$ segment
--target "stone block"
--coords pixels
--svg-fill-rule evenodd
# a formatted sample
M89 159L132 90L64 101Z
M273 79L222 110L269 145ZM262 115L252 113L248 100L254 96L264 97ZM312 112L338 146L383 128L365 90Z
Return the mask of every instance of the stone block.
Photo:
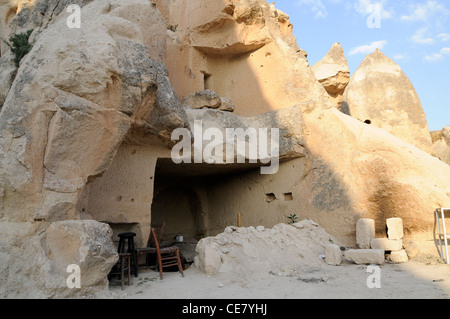
M402 239L404 235L403 222L404 221L400 218L390 218L389 220L388 218L386 222L387 226L387 230L388 238L391 239Z
M418 243L413 240L409 239L403 240L404 244L403 245L406 252L410 260L411 259L415 257L420 253L420 249Z
M371 248L374 249L381 249L385 251L399 251L403 249L403 240L399 239L394 240L386 238L375 238L371 240Z
M341 264L342 260L342 253L340 247L340 246L333 244L331 245L326 246L325 253L325 262L330 265L337 266Z
M380 265L384 264L385 260L384 250L380 249L352 249L345 252L345 258L357 264L375 264Z
M361 219L357 221L356 230L356 237L358 248L365 249L369 249L370 247L370 242L374 237L375 239L375 221L372 219Z
M405 250L399 250L401 251L391 252L391 254L389 256L389 260L394 263L405 263L409 261L408 255L407 254Z
M201 240L196 247L196 251L198 254L194 259L195 266L197 267L207 275L216 275L219 271L222 265L221 256L222 254L219 248L219 245L210 243L206 240Z

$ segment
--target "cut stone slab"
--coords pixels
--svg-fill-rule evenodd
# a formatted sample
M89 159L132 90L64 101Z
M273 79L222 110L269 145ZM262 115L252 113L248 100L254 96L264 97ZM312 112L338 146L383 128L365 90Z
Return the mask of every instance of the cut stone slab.
M385 251L399 251L403 249L403 241L400 239L394 239L396 240L385 238L375 238L371 240L371 248L374 249L381 249Z
M337 266L341 264L342 260L342 253L340 247L340 246L333 244L332 245L328 245L325 250L325 262L330 265L335 266Z
M388 238L394 240L398 239L402 239L404 236L403 224L403 220L400 218L391 218L386 220L387 228Z
M345 252L345 258L357 264L375 264L380 265L384 264L385 260L384 250L380 249L352 249Z
M417 243L413 240L409 239L407 239L403 240L404 244L403 245L406 252L409 258L410 259L415 257L420 253L420 249Z
M389 260L394 263L405 263L409 261L409 259L406 251L404 250L399 250L401 251L392 252L389 257Z
M221 253L218 245L200 245L196 247L198 255L194 257L194 261L201 271L202 271L208 276L217 274L222 264L220 255Z
M374 219L361 219L357 221L356 230L356 236L358 248L365 249L370 249L371 247L371 240L376 237L375 236L375 223Z

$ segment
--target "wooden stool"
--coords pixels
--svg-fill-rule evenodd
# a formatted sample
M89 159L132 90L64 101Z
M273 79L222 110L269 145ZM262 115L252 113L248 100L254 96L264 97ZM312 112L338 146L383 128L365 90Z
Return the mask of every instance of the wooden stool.
M133 269L136 278L137 276L138 278L138 269L136 259L136 253L134 241L134 237L136 236L136 233L130 232L125 232L127 233L122 233L118 234L119 239L118 252L120 256L120 254L124 254L126 253L131 255L131 266ZM127 241L128 247L127 251L125 251L126 243Z
M119 260L117 264L115 265L111 271L108 276L109 277L116 275L120 275L122 290L124 289L125 270L127 273L127 285L130 286L131 284L130 276L131 274L131 258L132 254L128 253L120 253L119 256Z
M131 265L131 254L127 253L122 253L124 254L119 254L119 261L121 264L121 279L122 291L124 288L124 273L126 269L127 271L127 285L130 286Z

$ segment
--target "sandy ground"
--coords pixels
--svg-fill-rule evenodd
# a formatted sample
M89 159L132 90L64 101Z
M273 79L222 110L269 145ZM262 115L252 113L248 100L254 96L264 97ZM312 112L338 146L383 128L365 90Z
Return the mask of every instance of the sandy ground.
M266 273L256 273L249 270L248 274L244 276L235 274L233 272L223 273L213 276L207 276L194 267L187 268L184 278L177 272L170 272L164 273L164 279L160 281L158 272L150 270L141 271L139 277L132 277L132 284L122 289L119 282L114 281L110 282L110 291L114 298L125 299L284 299L448 299L450 295L450 265L446 265L434 254L427 253L420 255L404 264L385 264L380 267L380 288L369 288L367 284L375 273L368 272L368 266L357 265L345 262L339 266L331 266L324 264L318 267L302 266L277 273L270 271Z

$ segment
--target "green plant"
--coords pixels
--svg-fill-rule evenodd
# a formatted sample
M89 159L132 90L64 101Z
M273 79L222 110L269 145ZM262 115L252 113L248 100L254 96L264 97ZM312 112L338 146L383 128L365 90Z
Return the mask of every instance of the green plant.
M292 214L286 218L290 219L289 220L289 224L291 225L297 223L299 218L296 214Z
M169 24L168 29L174 32L177 30L178 26L178 24L176 25L170 25Z
M24 33L15 34L9 38L9 43L5 41L4 41L11 49L11 50L15 57L14 60L16 67L19 67L20 62L24 56L30 52L32 48L33 45L29 42L29 38L33 30L31 29Z

